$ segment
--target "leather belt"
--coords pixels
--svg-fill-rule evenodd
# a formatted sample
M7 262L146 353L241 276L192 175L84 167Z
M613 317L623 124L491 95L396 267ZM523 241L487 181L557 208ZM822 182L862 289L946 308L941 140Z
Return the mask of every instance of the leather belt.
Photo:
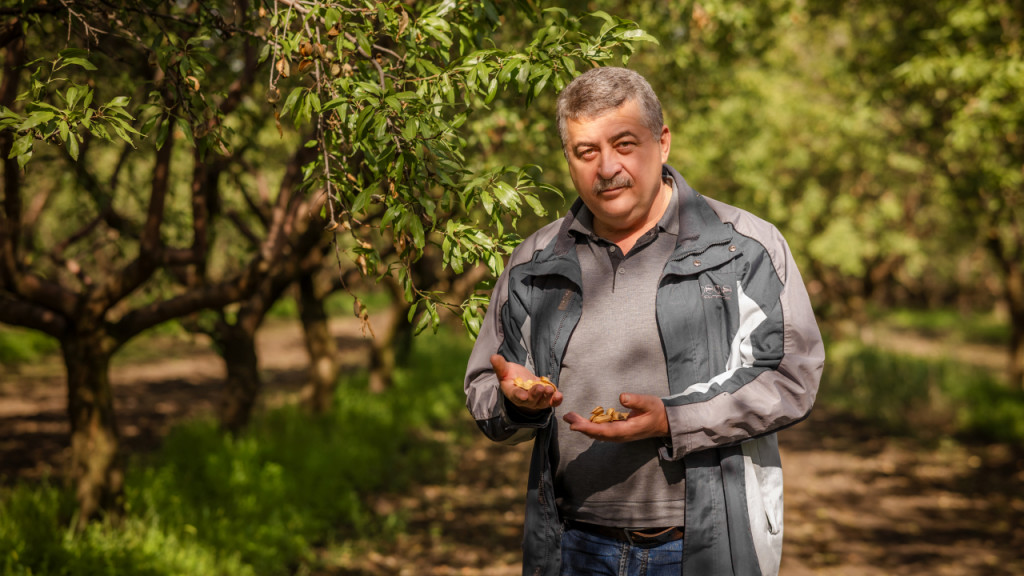
M567 524L567 529L573 529L626 543L641 548L652 548L667 543L683 539L684 535L682 527L642 528L620 528L604 526L569 520Z

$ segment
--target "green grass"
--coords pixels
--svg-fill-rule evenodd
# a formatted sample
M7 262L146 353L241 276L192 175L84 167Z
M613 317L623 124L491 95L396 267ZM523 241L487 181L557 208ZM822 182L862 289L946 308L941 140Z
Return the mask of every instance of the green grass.
M875 321L896 329L909 330L933 337L950 338L956 341L1005 346L1010 342L1011 328L1007 320L999 318L994 314L964 314L954 309L915 309L903 308L879 311L874 314Z
M954 436L969 440L1019 443L1024 441L1024 393L1013 390L988 372L948 360L935 360L912 357L862 345L857 342L846 341L830 344L818 402L855 416L887 433L911 435L931 440L941 436Z
M220 432L213 421L193 421L174 428L158 452L133 459L126 474L126 516L119 524L99 521L78 536L67 531L75 504L68 489L46 484L21 484L0 494L0 572L15 575L140 574L157 576L177 574L257 575L286 574L315 568L314 547L350 537L386 537L401 526L401 519L376 517L364 504L367 494L402 490L414 482L442 481L453 460L452 447L459 445L459 435L470 431L459 416L465 410L461 380L470 345L464 336L444 333L417 338L410 367L395 374L393 390L377 395L367 393L365 374L343 380L333 412L314 418L293 405L258 415L246 433L236 439Z
M0 324L0 366L13 366L21 364L37 363L45 357L59 352L60 345L57 340L41 332Z

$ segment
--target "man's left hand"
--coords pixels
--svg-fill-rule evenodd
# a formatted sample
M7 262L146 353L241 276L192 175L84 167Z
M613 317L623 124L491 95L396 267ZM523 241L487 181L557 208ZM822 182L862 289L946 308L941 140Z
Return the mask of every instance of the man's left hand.
M594 423L574 412L564 415L563 420L570 424L571 430L580 432L594 439L615 442L628 442L648 438L669 437L669 429L666 408L658 396L623 393L619 398L621 405L630 410L628 419L603 423Z

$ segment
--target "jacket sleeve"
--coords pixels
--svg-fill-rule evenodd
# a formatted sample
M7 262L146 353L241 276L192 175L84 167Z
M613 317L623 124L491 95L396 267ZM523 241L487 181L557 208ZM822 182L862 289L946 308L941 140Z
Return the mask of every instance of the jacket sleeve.
M771 227L768 238L762 243L751 240L751 245L757 247L745 274L738 280L736 289L739 311L739 327L731 343L725 369L707 382L694 383L681 393L664 398L670 428L671 444L662 449L661 457L673 461L695 451L732 444L769 433L804 419L812 409L824 363L824 347L805 287L788 246L778 231Z
M497 377L490 363L490 357L494 354L501 354L506 360L523 365L532 371L529 350L529 328L528 311L522 290L510 290L511 277L516 276L514 269L528 252L522 243L513 253L506 268L500 276L493 291L490 304L468 362L464 385L467 401L467 407L480 428L489 439L508 444L514 444L532 439L538 429L547 425L551 417L551 410L534 415L527 415L521 412L502 394Z

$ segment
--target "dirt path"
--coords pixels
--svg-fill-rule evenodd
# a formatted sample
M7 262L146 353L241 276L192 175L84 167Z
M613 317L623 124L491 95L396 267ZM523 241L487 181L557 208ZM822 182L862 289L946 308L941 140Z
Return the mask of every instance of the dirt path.
M1024 451L1006 446L964 446L953 443L930 447L877 435L866 427L817 408L809 420L780 434L786 473L786 537L782 573L791 576L880 576L884 575L1005 576L1024 575ZM504 447L479 438L460 452L459 464L444 484L419 486L405 494L376 497L370 504L379 515L402 518L406 529L393 541L352 542L318 551L322 575L519 575L519 548L529 446ZM203 342L178 343L170 356L140 363L115 364L112 372L122 433L130 451L151 448L175 421L213 410L222 371L219 360ZM67 435L60 369L53 367L4 377L0 385L0 474L31 478L60 469ZM291 401L298 393L306 358L297 326L271 325L260 332L261 359L267 387L266 402ZM342 345L344 363L353 366L366 362L367 347L355 324L340 321L331 328ZM466 415L459 426L471 426Z
M952 444L929 449L904 441L877 437L864 428L819 410L806 422L780 434L786 478L786 540L781 574L789 576L881 576L885 575L1010 576L1024 574L1024 456L1012 454L1008 446L968 448ZM360 542L342 551L323 552L324 574L360 574L498 576L519 575L519 548L529 446L505 447L481 439L463 453L459 467L444 485L423 486L406 495L379 498L374 505L380 514L399 512L407 518L408 531L392 543Z

